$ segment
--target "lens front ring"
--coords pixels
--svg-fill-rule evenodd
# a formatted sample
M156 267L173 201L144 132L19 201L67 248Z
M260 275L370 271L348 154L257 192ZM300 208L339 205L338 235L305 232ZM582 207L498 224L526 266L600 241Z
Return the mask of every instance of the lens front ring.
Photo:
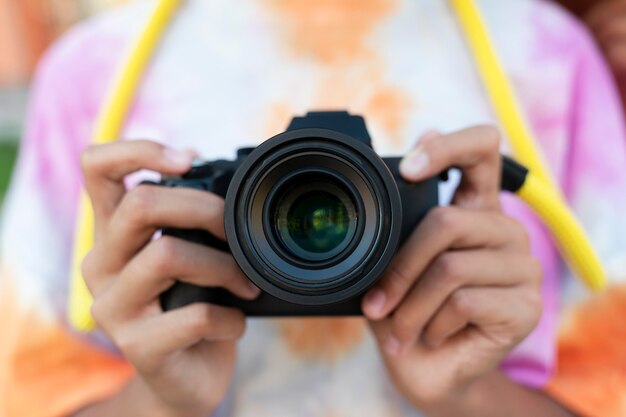
M234 175L227 194L225 210L225 223L228 242L235 259L245 274L262 289L274 296L289 302L308 305L321 305L340 302L364 291L380 276L390 261L398 245L402 212L399 195L394 179L381 158L369 147L346 135L327 129L302 129L283 133L265 142L249 155ZM337 162L333 169L352 172L350 180L360 182L359 195L367 197L366 212L369 208L369 226L364 228L365 237L361 238L358 256L346 259L332 267L315 270L314 268L299 269L295 266L283 264L274 251L267 250L266 230L263 224L263 196L267 197L267 190L258 191L263 177L277 167L285 164L285 160L296 158L308 153ZM320 166L316 161L304 167L312 169Z

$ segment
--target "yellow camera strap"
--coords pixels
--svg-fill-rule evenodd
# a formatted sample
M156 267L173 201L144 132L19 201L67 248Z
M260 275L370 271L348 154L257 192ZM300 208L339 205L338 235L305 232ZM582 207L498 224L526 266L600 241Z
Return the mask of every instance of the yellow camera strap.
M96 123L93 142L97 144L103 144L117 140L120 136L126 120L128 112L132 104L146 69L163 35L182 0L159 0L146 25L136 42L129 51L127 59L114 80L108 96ZM69 305L69 320L73 327L84 332L90 331L94 326L90 311L92 302L92 298L83 278L81 268L82 261L91 249L94 238L94 223L93 212L89 198L83 190L80 197L78 211L78 220L76 229L71 267L71 274Z
M499 61L479 12L473 0L450 0L451 5L463 29L497 116L518 160L531 169L517 194L533 208L551 230L564 256L578 275L593 289L603 288L605 279L602 267L582 228L564 202L543 162L530 130L524 120L511 86ZM146 26L129 52L128 59L120 69L98 120L94 134L94 143L101 144L116 140L120 135L146 68L171 20L182 0L159 0ZM76 228L72 262L69 307L69 321L77 330L89 332L94 326L90 311L92 300L81 273L81 263L93 244L93 212L88 197L83 192L80 196L78 222Z
M579 277L593 290L599 290L606 285L606 277L600 261L582 227L568 207L560 191L547 169L534 137L524 118L524 114L518 102L513 89L499 60L477 6L473 0L450 0L451 5L463 30L484 84L502 128L512 148L515 158L529 169L525 183L517 192L518 196L528 204L542 219L553 235L563 257L575 273Z

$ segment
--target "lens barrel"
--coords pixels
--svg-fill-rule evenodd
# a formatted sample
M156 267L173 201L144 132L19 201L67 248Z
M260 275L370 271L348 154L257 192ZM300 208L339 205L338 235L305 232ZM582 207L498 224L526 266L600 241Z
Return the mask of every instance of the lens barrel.
M309 305L323 305L344 301L364 291L381 275L396 251L401 231L402 211L399 192L393 177L384 162L369 146L350 136L332 130L311 128L288 131L268 140L252 151L235 173L227 193L225 211L226 234L232 254L244 273L259 287L270 294L287 302Z

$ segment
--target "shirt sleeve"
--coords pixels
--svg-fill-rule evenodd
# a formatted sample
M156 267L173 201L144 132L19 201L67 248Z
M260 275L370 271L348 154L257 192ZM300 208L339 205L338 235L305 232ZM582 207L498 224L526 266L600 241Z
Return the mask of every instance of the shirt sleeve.
M33 86L25 134L22 141L20 155L4 211L2 233L2 256L0 263L0 416L15 417L60 417L70 415L85 406L114 394L133 376L133 369L105 341L97 332L88 336L75 333L66 322L69 272L76 208L81 182L79 154L88 143L94 112L85 100L86 74L82 60L87 49L94 46L80 30L76 30L51 49L41 64Z
M567 197L589 235L603 262L610 282L608 290L600 294L589 295L577 280L567 279L563 289L564 317L560 326L556 372L547 388L549 393L575 411L585 416L614 417L626 415L626 324L624 317L626 313L626 182L626 136L624 126L624 114L613 79L593 41L582 29L576 39L580 47L577 64L575 93L573 97L571 117L572 141L567 158L565 189Z

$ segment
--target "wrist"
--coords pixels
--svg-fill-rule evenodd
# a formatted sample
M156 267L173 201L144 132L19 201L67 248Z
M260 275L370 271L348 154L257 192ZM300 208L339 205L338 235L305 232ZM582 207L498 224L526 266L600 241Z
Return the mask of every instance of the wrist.
M92 405L85 408L73 415L73 417L106 417L110 416L129 417L205 417L211 414L214 410L200 410L176 407L169 404L158 396L141 377L136 376L116 395L106 400Z
M448 417L452 416L457 417L462 416L457 411L466 409L471 402L474 396L473 391L476 391L473 387L477 380L472 381L452 387L446 390L435 390L431 392L412 393L408 398L415 408L429 417Z
M126 390L126 394L128 398L128 402L132 402L136 404L132 409L139 406L141 409L141 413L136 415L144 415L154 417L206 417L211 414L214 410L209 410L205 409L201 410L185 406L178 406L168 403L155 392L144 379L137 375L129 384Z
M417 408L428 417L460 417L464 415L473 415L470 413L460 413L461 410L467 411L472 410L476 401L476 390L474 386L477 380L473 381L448 391L445 395L434 397L421 402Z
M524 387L514 382L498 371L494 371L471 382L448 396L447 400L429 404L424 408L419 410L429 417L461 417L466 416L499 417L505 415L509 417L526 417L530 415L537 417L574 417L572 413L541 390L535 390Z

